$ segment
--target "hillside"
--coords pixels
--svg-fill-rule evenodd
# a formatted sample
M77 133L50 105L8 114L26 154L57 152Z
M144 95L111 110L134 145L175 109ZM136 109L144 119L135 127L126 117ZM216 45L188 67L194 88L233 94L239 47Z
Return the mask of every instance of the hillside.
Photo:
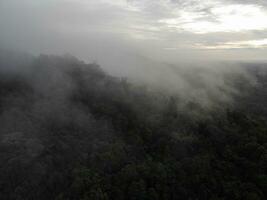
M62 200L93 199L98 200L115 199L143 200L196 199L239 199L258 200L267 198L267 135L266 88L267 68L247 65L246 73L234 73L220 76L223 84L216 84L211 87L203 81L208 79L201 74L210 74L203 70L194 71L173 70L191 83L194 93L202 90L203 99L178 93L166 92L156 88L132 83L125 78L114 77L107 74L96 64L87 64L69 55L63 56L42 55L36 58L27 55L11 57L2 54L0 60L0 199L12 200L33 199L44 200L51 199ZM251 77L258 83L251 86ZM218 74L214 72L209 77ZM199 74L198 79L194 78Z

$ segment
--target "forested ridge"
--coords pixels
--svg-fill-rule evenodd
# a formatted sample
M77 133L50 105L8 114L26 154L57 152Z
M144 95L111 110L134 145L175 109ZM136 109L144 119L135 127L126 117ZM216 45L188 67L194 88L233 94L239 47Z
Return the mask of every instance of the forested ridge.
M265 108L267 104L266 84L267 80L267 68L247 65L248 72L257 79L257 84L253 87L237 77L230 84L241 92L228 104L221 103L206 111L196 99L185 102L177 95L165 94L141 85L136 85L123 78L119 78L108 75L96 64L87 64L71 56L52 56L42 55L36 58L25 58L11 57L16 61L16 65L8 62L8 55L0 57L0 191L0 200L46 200L50 199L61 200L109 200L177 200L204 200L208 199L217 200L229 199L258 200L267 198L267 113Z

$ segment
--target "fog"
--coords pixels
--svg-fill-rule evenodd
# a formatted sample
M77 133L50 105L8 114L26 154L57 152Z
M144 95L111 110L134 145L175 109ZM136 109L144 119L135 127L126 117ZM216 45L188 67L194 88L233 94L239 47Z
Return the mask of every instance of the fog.
M267 86L267 3L262 0L70 0L0 0L0 200L53 200L88 200L156 200L197 199L201 200L216 199L267 199L266 187L267 179L267 94L266 90Z
M222 16L232 17L237 26L239 18L241 24L245 20L249 23L248 15L255 19L260 16L265 19L265 5L258 2L245 2L220 0L202 3L198 1L175 1L163 0L158 2L133 0L129 1L123 0L109 1L105 0L95 1L51 0L47 1L31 0L0 0L0 25L1 29L0 42L1 47L5 52L1 57L10 57L15 66L21 66L16 69L9 63L9 70L18 71L28 70L30 61L41 54L58 55L70 54L85 62L99 64L104 71L114 76L126 78L137 85L144 85L167 94L178 95L185 103L189 101L197 101L206 108L223 103L232 103L232 98L240 93L237 88L233 87L234 82L232 76L242 78L247 85L255 85L256 81L252 75L247 73L247 69L241 66L240 62L263 62L266 54L264 35L265 22L245 27L241 26L238 30ZM58 82L49 84L60 85L71 84L69 80L59 78ZM237 9L246 9L248 13L235 14ZM46 80L41 75L36 79ZM209 23L203 28L201 23ZM226 9L220 10L224 4ZM202 32L198 28L202 26ZM6 58L4 62L10 62Z
M45 1L35 0L0 0L0 25L1 29L0 44L2 48L24 51L36 55L43 53L48 54L63 54L68 53L88 62L97 62L106 70L114 74L127 75L128 70L134 70L140 63L145 66L144 59L159 63L179 64L183 62L216 61L232 60L239 61L264 60L266 55L265 42L265 30L266 26L264 20L266 16L265 4L256 1L230 1L226 0L202 2L194 0L186 1L178 1L164 0L155 2L147 0L143 1L135 0L128 1L124 0L109 1L105 0L96 1L52 0ZM254 27L248 23L247 28L240 25L250 22L246 15L258 22ZM230 15L234 24L230 24L221 17ZM236 9L247 9L246 13L235 14ZM230 11L219 11L222 6L229 7ZM198 31L202 24L207 23L202 32ZM234 29L233 25L240 26L240 30ZM258 21L259 16L262 22Z

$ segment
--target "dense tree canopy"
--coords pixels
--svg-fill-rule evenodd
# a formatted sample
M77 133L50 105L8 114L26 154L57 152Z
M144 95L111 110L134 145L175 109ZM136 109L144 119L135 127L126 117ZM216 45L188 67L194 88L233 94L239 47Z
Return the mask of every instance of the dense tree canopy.
M10 199L45 200L50 199L89 200L126 199L132 200L197 199L234 199L258 200L267 198L267 125L265 109L267 100L265 87L267 76L258 77L259 85L251 90L247 97L236 97L237 104L229 105L220 104L217 108L204 112L198 101L189 101L182 108L179 96L164 95L148 88L134 85L125 79L109 76L96 64L86 64L70 56L59 57L43 55L27 63L25 70L15 71L1 70L0 77L0 199ZM9 63L1 62L2 66Z

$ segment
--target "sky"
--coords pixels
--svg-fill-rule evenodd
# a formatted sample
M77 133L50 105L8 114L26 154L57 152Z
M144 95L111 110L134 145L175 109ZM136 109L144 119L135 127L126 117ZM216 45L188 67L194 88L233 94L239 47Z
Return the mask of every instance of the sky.
M220 60L257 61L266 60L267 50L267 0L261 0L132 0L0 0L0 46L20 50L35 54L43 53L56 54L69 53L87 61L94 61L111 65L119 61L131 62L137 58L146 58L157 61L174 63L182 61L199 60Z

